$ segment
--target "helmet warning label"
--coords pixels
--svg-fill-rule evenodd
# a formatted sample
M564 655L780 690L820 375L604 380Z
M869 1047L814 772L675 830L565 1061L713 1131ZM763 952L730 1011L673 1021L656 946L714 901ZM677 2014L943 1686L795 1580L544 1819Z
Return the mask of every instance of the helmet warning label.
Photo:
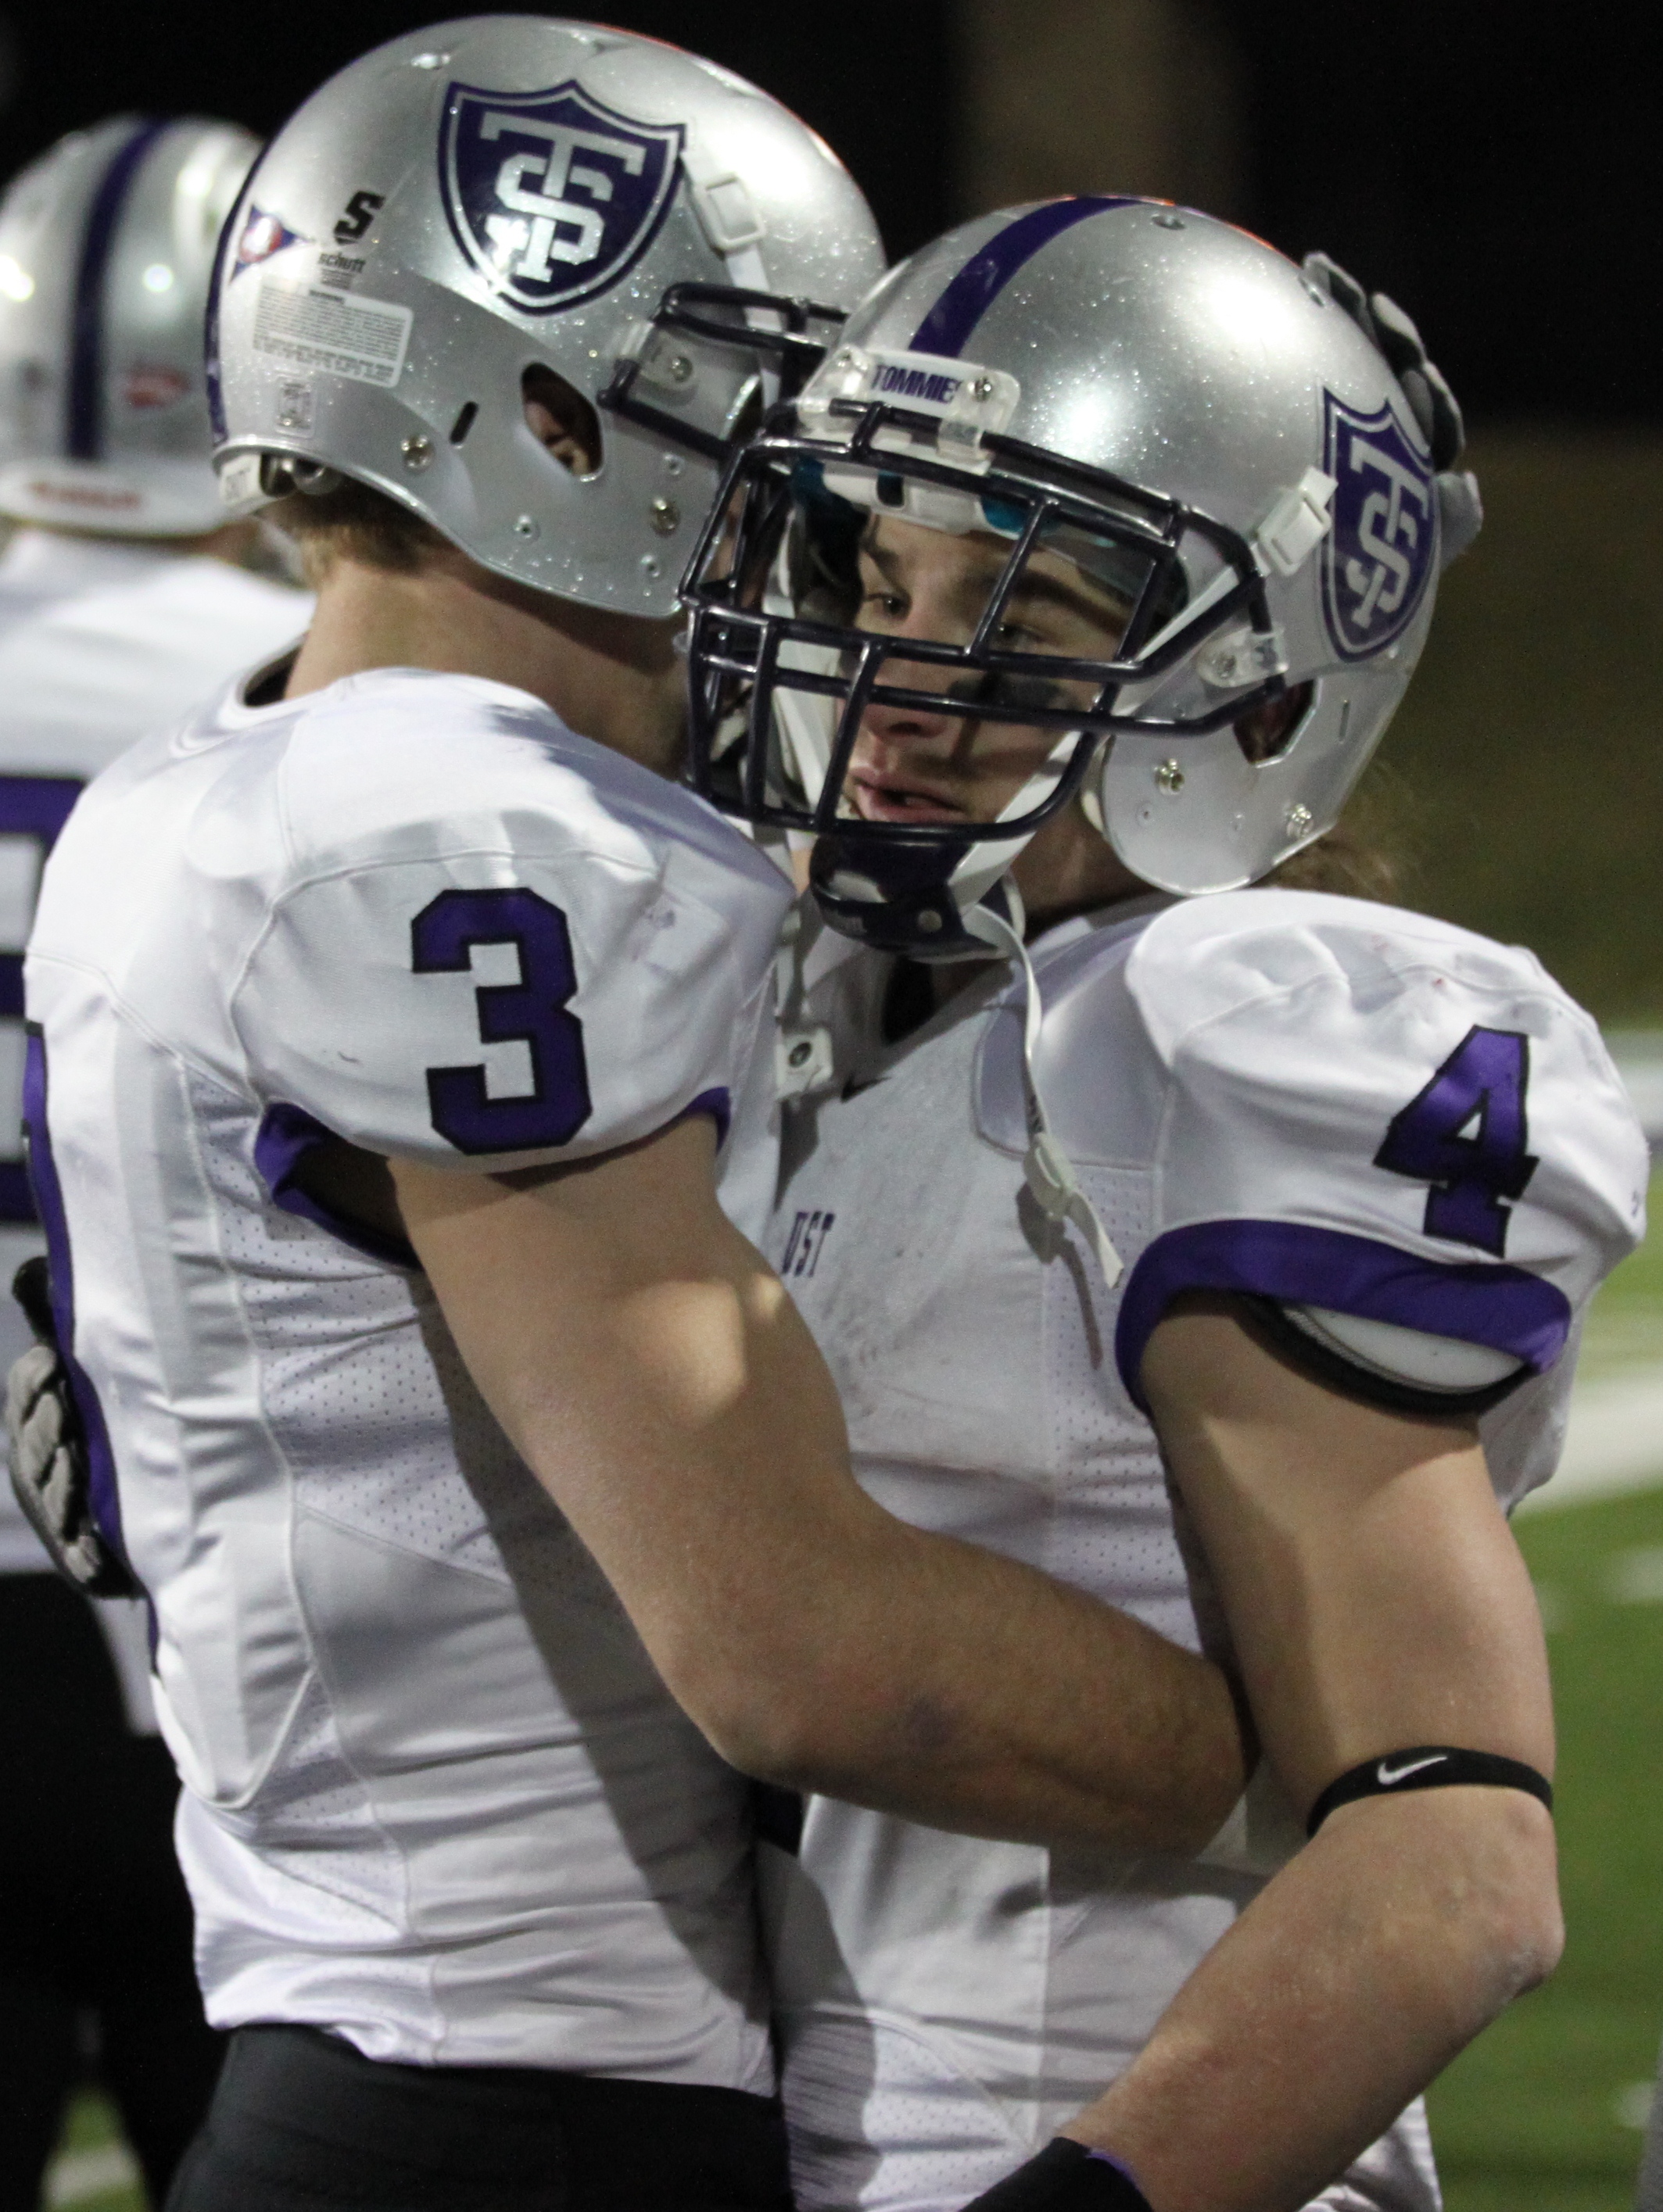
M302 368L388 388L396 386L402 373L412 318L411 310L395 304L266 277L262 281L253 337L253 349Z

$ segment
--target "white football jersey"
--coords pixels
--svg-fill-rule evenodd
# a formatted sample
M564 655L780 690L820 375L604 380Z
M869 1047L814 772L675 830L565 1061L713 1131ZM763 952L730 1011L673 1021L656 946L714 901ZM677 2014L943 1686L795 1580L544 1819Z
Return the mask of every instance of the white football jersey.
M172 723L251 663L269 658L305 629L310 597L208 557L183 557L165 549L25 528L15 531L0 555L0 1373L27 1345L27 1330L9 1293L17 1266L41 1249L18 1137L23 1054L22 959L43 860L82 786L143 734ZM98 1606L134 1726L150 1729L147 1632L142 1606L115 1601ZM0 1475L0 1572L49 1571L49 1562Z
M306 1152L333 1133L374 1152L472 1170L589 1157L701 1114L771 1182L771 955L789 888L771 865L694 797L570 732L527 694L473 678L385 670L268 707L222 704L125 756L87 793L47 866L27 971L33 1042L27 1109L59 1306L94 1442L95 1495L155 1605L159 1717L185 1782L179 1831L210 2020L314 2022L390 2061L545 2066L753 2089L772 2079L755 1951L746 1788L671 1701L609 1585L478 1399L410 1249L332 1220L295 1182Z
M840 1389L861 1481L901 1517L998 1549L1093 1593L1186 1647L1223 1651L1226 1632L1195 1546L1184 1541L1137 1382L1143 1346L1170 1298L1185 1288L1249 1291L1377 1324L1482 1347L1536 1372L1482 1419L1495 1489L1508 1505L1552 1472L1563 1424L1571 1338L1588 1296L1642 1228L1647 1150L1594 1027L1531 958L1439 922L1341 897L1258 890L1173 903L1152 897L1056 928L1033 949L1045 1014L1036 1062L1039 1092L1126 1270L1112 1290L1081 1237L1051 1225L1025 1189L1020 988L1003 963L892 1048L874 1034L887 963L815 949L839 1042L838 1087L794 1109L770 1253L817 1337ZM797 2198L807 2211L948 2212L1034 2150L1135 2057L1182 1981L1303 1835L1266 1772L1199 1857L1060 1851L965 1838L823 1799L809 1800L799 1859L767 1853ZM1429 2212L1438 2199L1422 2115L1415 2108L1321 2203Z

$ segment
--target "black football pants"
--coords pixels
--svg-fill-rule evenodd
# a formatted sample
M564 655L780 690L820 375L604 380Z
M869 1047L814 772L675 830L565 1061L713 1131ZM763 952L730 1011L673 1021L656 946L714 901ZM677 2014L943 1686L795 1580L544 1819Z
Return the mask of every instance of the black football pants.
M344 2041L309 2027L270 2024L236 2030L206 2124L180 2170L167 2212L791 2212L784 2129L774 2102L735 2090L600 2078L533 2069L423 2067L368 2060Z
M177 2164L207 2109L224 2041L206 2027L192 1969L191 1911L171 1840L179 1781L163 1744L129 1731L113 1663L88 1603L51 1573L0 1575L0 2207L33 2207L71 2093L88 2071L82 2052L82 2023L90 2017L97 2039L96 2075L117 2106L155 2205L161 2205Z

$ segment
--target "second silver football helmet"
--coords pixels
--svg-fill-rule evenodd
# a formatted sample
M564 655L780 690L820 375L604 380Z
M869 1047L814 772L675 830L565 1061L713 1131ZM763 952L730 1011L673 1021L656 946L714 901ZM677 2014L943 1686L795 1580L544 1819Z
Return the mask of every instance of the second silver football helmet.
M216 242L226 215L258 150L258 141L236 125L195 119L155 121L126 116L66 137L15 179L0 204L0 511L18 520L122 535L191 535L213 530L225 519L214 480L204 385L202 329Z
M326 83L283 129L254 173L227 235L210 344L220 405L222 485L234 510L346 475L409 507L484 566L524 583L588 604L650 617L671 614L686 550L716 489L724 445L751 404L769 397L764 371L783 312L742 296L784 295L844 309L867 289L883 267L876 228L859 191L823 142L779 105L733 74L663 43L582 21L490 15L439 25L384 45ZM601 457L591 475L572 474L549 456L524 420L524 397L538 371L552 372L599 412ZM679 314L653 321L668 289L691 287Z
M1450 471L1461 442L1458 412L1405 318L1316 257L1304 270L1251 235L1203 215L1140 199L1078 198L1001 212L959 227L892 271L849 319L835 352L740 461L693 572L694 756L702 787L721 805L817 836L813 878L828 915L854 933L924 951L963 951L962 911L995 882L1039 823L1078 796L1128 866L1147 882L1187 894L1250 883L1331 825L1402 695L1428 632L1440 556L1477 527L1476 490ZM1055 732L1055 747L996 823L861 817L847 776L863 715L893 708ZM882 547L886 516L959 538L977 596L933 632L867 612L874 586L856 576L857 554ZM1034 642L1020 611L1045 595L1074 609L1049 643Z

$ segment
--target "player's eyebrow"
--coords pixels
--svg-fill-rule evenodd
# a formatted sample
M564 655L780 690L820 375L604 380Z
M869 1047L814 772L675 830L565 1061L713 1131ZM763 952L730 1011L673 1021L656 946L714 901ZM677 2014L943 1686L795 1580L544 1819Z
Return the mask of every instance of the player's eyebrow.
M1014 606L1036 601L1053 605L1093 623L1118 622L1123 632L1131 618L1132 606L1128 599L1104 586L1102 598L1096 598L1060 578L1029 571L1018 579L1009 602Z
M1132 603L1107 586L1101 586L1101 599L1062 578L1027 569L1017 579L1006 611L1040 604L1052 606L1084 622L1099 626L1116 626L1122 635L1131 620ZM888 584L903 592L910 588L905 566L894 550L884 544L878 532L884 517L873 514L862 532L859 549ZM1008 553L1002 544L996 553L990 552L980 572L968 566L953 578L952 590L978 609L1002 573Z
M859 551L870 560L886 580L904 588L906 580L902 565L894 550L886 547L876 534L885 517L874 514L868 520L860 541ZM998 556L987 559L984 574L977 574L967 571L953 580L956 589L969 588L983 595L1002 572L1007 555L1002 547Z

